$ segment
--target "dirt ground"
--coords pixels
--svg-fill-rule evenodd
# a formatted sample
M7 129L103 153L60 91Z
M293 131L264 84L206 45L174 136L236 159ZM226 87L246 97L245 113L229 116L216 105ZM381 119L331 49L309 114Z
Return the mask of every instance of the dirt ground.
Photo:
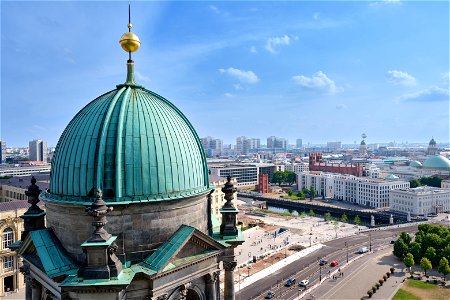
M411 286L409 286L406 282L401 288L406 291L422 299L427 300L438 300L443 300L450 299L450 290L449 288L445 288L441 286L436 286L432 288L428 289L422 289Z

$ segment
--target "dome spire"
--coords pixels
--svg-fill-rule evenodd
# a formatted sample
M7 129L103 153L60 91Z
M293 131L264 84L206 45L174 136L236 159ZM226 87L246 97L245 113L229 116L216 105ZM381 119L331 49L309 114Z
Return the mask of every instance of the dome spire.
M131 57L131 53L137 51L139 48L141 43L137 35L130 31L132 27L131 20L131 7L129 3L129 11L128 17L129 15L128 23L127 28L128 26L128 32L124 33L121 38L119 42L123 50L129 53L129 58L127 62L127 79L125 84L136 84L134 77L134 63Z

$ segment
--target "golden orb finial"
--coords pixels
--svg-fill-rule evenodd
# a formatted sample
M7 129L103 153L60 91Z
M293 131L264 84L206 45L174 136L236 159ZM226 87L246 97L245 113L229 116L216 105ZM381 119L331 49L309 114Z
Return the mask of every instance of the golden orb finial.
M140 46L141 43L137 35L132 32L125 32L127 33L123 34L119 42L123 50L127 52L134 52L138 50Z
M127 33L123 34L119 42L123 50L130 53L130 61L131 59L131 52L136 52L139 48L141 43L137 35L132 32L131 31L132 26L131 21L131 7L129 3L129 21L127 26L129 31Z

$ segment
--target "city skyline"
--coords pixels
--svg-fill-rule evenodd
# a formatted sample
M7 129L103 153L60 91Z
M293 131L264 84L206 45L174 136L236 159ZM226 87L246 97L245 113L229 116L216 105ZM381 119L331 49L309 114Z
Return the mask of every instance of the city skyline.
M375 1L371 2L232 2L132 2L133 31L141 38L142 48L133 55L138 83L153 91L166 97L184 112L201 137L208 136L223 139L226 144L234 144L239 135L264 139L272 135L284 137L292 144L301 137L304 144L341 140L344 144L360 143L362 132L368 134L367 143L395 141L428 142L433 136L438 143L449 142L448 59L449 47L448 2ZM73 115L98 95L107 92L125 80L126 56L118 45L118 39L127 28L127 4L119 2L5 2L1 4L2 25L1 30L2 74L1 139L9 145L24 146L32 139L47 139L49 147L54 146Z

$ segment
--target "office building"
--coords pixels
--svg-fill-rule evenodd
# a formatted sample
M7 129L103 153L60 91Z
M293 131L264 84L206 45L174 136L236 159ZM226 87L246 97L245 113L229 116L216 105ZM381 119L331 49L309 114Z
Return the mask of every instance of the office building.
M7 176L20 176L36 174L41 173L46 173L50 172L51 168L51 165L47 163L44 164L34 165L11 166L9 165L0 167L0 177Z
M330 150L337 150L342 148L342 143L339 141L335 141L337 142L327 142L327 148Z
M302 138L301 140L300 138L296 140L296 148L302 148Z
M256 152L260 147L260 139L256 138L248 138L245 136L241 136L236 139L236 153L239 154L247 154L252 152Z
M222 165L210 165L209 168L211 175L214 175L225 178L229 176L236 179L238 187L245 186L256 186L258 183L258 169L256 166L236 165L230 164L232 165Z
M296 173L305 172L309 171L309 165L308 163L300 162L298 163L294 163L286 164L284 168L286 172L287 171L292 171Z
M274 136L271 136L267 138L267 149L286 149L288 141L286 139Z
M400 212L414 216L426 216L430 214L435 214L447 212L450 212L450 189L446 189L433 187L424 186L422 187L396 189L389 192L390 209L397 212Z
M359 177L351 175L346 175L313 171L298 173L298 188L301 189L304 187L308 189L313 185L317 196L331 197L337 200L343 201L375 208L389 208L389 190L405 188L409 188L410 184L409 182L398 180L385 180L373 178Z
M6 142L0 140L0 164L5 162L6 154Z
M29 157L30 161L34 161L47 162L47 143L46 141L38 140L34 140L29 142Z
M222 154L223 146L223 141L220 139L216 139L212 137L208 136L204 138L201 138L201 142L204 150L207 157L212 157L219 156Z
M32 176L28 175L29 176L21 176L3 179L0 179L0 202L8 202L20 200L27 200L26 191L30 183ZM50 173L42 173L40 174L33 174L40 188L45 190L49 188L49 183Z

